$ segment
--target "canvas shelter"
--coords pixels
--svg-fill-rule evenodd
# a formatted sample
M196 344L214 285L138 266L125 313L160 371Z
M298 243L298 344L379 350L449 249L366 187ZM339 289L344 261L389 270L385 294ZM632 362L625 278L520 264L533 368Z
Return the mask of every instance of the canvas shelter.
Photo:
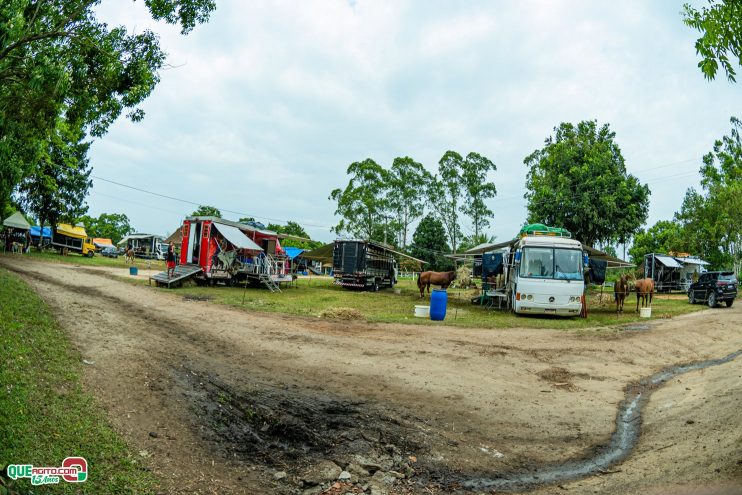
M21 212L16 212L3 220L3 226L9 228L28 231L30 230L31 226L25 218Z
M3 220L4 233L3 237L6 251L25 251L30 243L30 230L31 226L20 212L16 212Z
M93 243L98 249L111 248L115 247L113 244L111 239L107 238L93 238Z

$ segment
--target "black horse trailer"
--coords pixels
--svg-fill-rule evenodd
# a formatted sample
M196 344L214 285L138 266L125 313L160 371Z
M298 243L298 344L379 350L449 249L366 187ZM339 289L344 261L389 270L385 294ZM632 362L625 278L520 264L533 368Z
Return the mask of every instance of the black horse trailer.
M383 287L392 287L396 284L397 264L393 251L381 245L370 241L348 240L336 240L333 255L333 273L335 284L348 288L365 289L375 291Z

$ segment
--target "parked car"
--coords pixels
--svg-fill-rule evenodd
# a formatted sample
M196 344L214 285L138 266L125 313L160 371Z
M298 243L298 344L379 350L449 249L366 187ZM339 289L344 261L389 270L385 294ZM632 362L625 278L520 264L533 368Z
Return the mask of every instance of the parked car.
M114 247L106 247L101 250L101 255L107 257L116 258L120 255L119 254L118 250Z
M738 283L733 272L727 272L718 271L714 272L706 272L700 275L699 280L691 284L688 291L688 297L691 304L698 302L706 302L709 307L714 307L723 301L729 307L731 307L737 295L737 287Z

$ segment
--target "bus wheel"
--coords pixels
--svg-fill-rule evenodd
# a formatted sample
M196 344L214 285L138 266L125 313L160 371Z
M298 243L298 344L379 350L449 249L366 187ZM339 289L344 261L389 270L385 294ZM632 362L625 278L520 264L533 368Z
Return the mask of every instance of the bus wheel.
M92 258L94 255L93 251L88 251L86 255L87 257Z

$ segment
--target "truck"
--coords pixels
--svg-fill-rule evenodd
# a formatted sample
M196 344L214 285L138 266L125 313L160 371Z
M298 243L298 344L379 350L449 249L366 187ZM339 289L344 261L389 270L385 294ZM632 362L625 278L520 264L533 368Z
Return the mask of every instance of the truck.
M54 230L50 244L61 251L65 250L82 254L83 256L92 257L96 251L96 247L91 239L87 235L85 228L81 225L73 226L69 224L58 224Z
M360 240L336 240L333 252L333 276L335 284L350 289L368 290L377 291L381 288L391 288L396 284L398 267L394 251L384 245L370 241Z
M157 235L142 233L134 233L123 238L118 244L120 247L133 250L136 257L140 258L164 260L167 253L168 246L164 241L164 237Z

